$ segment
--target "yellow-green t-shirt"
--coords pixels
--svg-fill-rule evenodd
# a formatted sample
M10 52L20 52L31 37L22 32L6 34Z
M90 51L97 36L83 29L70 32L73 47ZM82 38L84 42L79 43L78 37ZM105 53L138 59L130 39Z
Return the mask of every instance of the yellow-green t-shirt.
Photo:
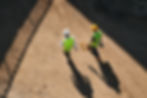
M98 47L101 41L102 35L102 31L98 30L100 31L95 32L93 36L92 35L91 47L96 48L97 48L97 45Z
M63 40L63 44L64 52L70 52L73 47L75 43L74 38L70 37L68 38L67 38Z

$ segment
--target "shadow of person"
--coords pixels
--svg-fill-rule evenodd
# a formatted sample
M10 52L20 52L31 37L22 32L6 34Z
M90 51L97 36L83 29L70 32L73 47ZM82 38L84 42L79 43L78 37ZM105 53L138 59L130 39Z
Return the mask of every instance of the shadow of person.
M71 58L68 54L65 54L68 62L69 66L71 69L73 73L73 81L75 86L82 95L86 97L84 98L94 98L92 97L93 93L93 90L91 86L90 82L88 78L82 75L81 74L77 69L75 66L75 65Z
M99 64L100 66L101 72L102 70L102 75L99 74L96 69L91 66L89 66L89 69L101 79L110 87L114 89L117 93L121 93L120 86L119 88L120 83L117 77L112 69L110 64L107 62L105 63Z
M117 77L111 67L110 63L107 62L105 63L100 64L100 68L101 68L103 74L103 78L107 84L111 87L118 93L122 92L120 90L120 86L119 88L120 83Z
M100 76L97 71L93 68L90 67L91 70L97 75L102 78L102 79L106 84L112 88L118 93L122 92L120 90L120 86L119 88L120 83L117 77L111 67L111 66L108 62L104 63L101 58L98 51L95 49L90 49L90 52L93 54L97 61L99 66L100 66L100 68L102 72L103 76Z

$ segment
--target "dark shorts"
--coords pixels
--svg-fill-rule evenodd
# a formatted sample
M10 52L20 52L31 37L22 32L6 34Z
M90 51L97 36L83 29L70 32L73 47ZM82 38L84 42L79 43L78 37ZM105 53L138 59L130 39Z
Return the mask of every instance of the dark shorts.
M96 48L90 47L89 48L90 51L94 56L99 57L99 53Z
M64 52L65 56L68 58L70 58L70 53L68 52Z

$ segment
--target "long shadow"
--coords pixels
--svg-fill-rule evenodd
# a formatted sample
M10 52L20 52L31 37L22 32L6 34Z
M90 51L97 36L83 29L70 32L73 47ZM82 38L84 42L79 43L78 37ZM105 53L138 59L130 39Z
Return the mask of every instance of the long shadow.
M88 78L87 78L82 75L81 74L78 70L70 57L67 57L67 59L69 66L71 69L73 73L73 81L75 86L80 93L84 96L86 97L84 98L94 98L92 97L93 93L93 90L89 81Z
M102 76L96 71L98 70L96 70L91 66L89 66L89 69L101 79L110 87L115 90L118 94L121 93L120 86L119 88L120 83L117 77L111 67L110 63L107 62L107 63L98 64L100 65L100 68L102 72Z
M102 61L101 57L100 56L98 51L96 50L91 50L90 48L89 52L90 51L93 56L94 56L97 61L98 65L99 65L101 70L103 74L101 77L96 70L94 68L90 67L89 68L97 75L109 86L114 89L117 93L120 93L121 92L119 87L120 83L117 77L112 69L110 64L107 62L106 63Z
M14 40L18 30L22 25L28 16L31 10L34 6L35 5L37 0L1 0L0 5L0 63L2 62L5 57L6 54Z
M100 64L100 67L103 74L103 77L106 83L111 87L118 93L120 93L121 92L119 87L120 83L116 75L112 69L110 63L102 63L104 64Z
M13 71L14 72L9 72L9 68L6 62L5 61L6 65L5 63L6 67L6 70L9 75L9 79L7 83L6 88L4 91L4 94L2 95L0 95L0 98L7 98L7 96L11 88L16 75L17 75L17 73L20 67L22 61L26 53L29 46L30 46L30 42L31 43L33 38L36 33L36 32L38 29L38 28L40 25L42 21L46 15L53 1L54 0L49 0L49 2L47 8L46 8L41 16L35 25L35 26L32 31L32 32L27 41L25 45L24 44L24 49L22 51L20 55ZM31 0L19 0L22 2L20 3L25 3L25 7L28 6L26 4L28 4L24 2L29 1L31 2ZM18 0L14 0L16 1Z
M80 11L84 15L91 21L95 23L99 24L102 29L119 44L129 53L138 61L139 61L144 69L147 70L147 59L146 61L147 55L147 37L146 39L147 33L147 27L146 29L147 23L147 17L136 17L132 15L117 15L110 13L102 8L105 6L100 6L94 2L95 0L67 0ZM100 1L100 0L96 0L98 1ZM122 1L124 0L119 0Z

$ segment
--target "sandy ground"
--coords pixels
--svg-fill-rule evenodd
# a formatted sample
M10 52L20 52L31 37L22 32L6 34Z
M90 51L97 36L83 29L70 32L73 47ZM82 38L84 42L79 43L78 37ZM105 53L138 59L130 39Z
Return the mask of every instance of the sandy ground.
M108 62L110 64L101 66L96 60L92 54L88 51L84 51L79 47L77 51L73 50L72 55L73 66L69 65L65 57L59 44L61 39L63 38L62 31L65 27L69 27L73 35L76 39L78 44L83 42L87 43L89 41L92 34L89 28L90 23L84 16L68 3L64 0L54 0L54 1L51 7L37 31L35 36L28 49L24 59L21 64L21 65L9 94L8 93L8 98L147 98L147 75L145 71L141 68L139 63L134 60L131 56L105 34L103 39L104 47L99 49L102 58L104 62ZM115 77L115 79L112 79L113 83L116 83L116 85L110 84L103 79L103 76L107 80L111 80L111 78ZM117 93L117 87L121 91ZM81 86L84 88L82 90Z

